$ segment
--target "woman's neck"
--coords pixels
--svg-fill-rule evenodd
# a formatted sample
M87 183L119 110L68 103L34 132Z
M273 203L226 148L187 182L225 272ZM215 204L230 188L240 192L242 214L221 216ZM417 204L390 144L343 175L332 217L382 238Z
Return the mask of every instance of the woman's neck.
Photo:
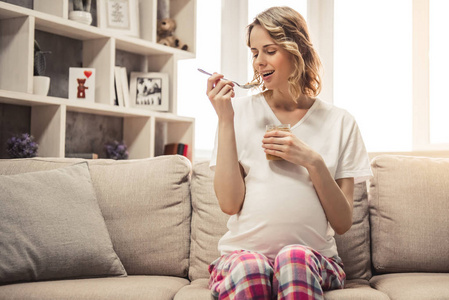
M314 99L302 93L295 101L291 95L287 92L282 92L278 90L274 90L266 94L266 98L270 106L275 109L279 109L287 111L292 111L296 109L308 109L314 104Z

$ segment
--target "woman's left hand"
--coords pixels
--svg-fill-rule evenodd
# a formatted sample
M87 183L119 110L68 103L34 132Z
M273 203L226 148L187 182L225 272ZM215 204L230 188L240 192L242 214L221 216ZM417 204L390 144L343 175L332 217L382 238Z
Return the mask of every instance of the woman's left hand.
M296 137L293 133L284 131L276 130L266 132L262 141L262 146L264 149L265 153L277 156L282 158L285 160L295 164L303 166L307 168L312 165L317 158L317 153L306 144Z

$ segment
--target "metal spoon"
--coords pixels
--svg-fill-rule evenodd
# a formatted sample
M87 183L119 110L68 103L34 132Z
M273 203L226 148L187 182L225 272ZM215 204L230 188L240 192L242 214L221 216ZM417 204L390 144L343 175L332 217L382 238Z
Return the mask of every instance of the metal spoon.
M250 89L255 87L259 84L252 83L254 84L240 84L234 81L223 78L223 80L227 80L232 82L239 87L245 89ZM210 73L202 69L198 68L198 71L205 74L212 76L213 74Z

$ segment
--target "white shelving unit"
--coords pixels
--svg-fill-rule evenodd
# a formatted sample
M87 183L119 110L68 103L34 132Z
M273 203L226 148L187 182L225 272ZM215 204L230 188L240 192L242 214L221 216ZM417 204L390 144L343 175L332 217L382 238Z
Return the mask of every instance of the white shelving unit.
M84 25L67 19L68 0L49 1L45 0L34 0L34 10L6 3L0 1L0 103L29 106L31 110L31 132L39 144L39 156L50 157L65 157L66 125L67 112L77 112L89 114L118 117L123 119L123 138L128 147L130 159L150 157L161 155L164 144L171 143L181 143L188 144L187 157L192 160L194 156L194 119L177 115L176 107L179 95L177 93L177 60L195 58L195 30L196 0L172 0L170 4L171 8L171 17L178 22L177 36L189 45L189 52L161 45L156 43L156 24L157 0L149 0L141 1L140 12L146 11L145 16L140 16L141 38L136 38L109 32L93 26ZM33 95L33 61L35 30L82 41L82 66L96 69L96 84L95 103L89 103L48 96ZM163 72L168 74L170 83L169 112L165 113L110 105L114 83L114 71L117 50L138 55L140 68L127 72Z

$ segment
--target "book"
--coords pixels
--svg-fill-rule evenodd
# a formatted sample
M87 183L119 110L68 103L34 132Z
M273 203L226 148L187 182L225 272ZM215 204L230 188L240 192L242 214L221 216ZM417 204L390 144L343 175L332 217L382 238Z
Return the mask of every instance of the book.
M117 106L118 106L117 95L117 91L115 81L115 75L114 77L114 83L112 89L112 105Z
M178 146L177 150L177 154L182 155L183 155L185 146L185 144L181 143L179 143Z
M94 153L66 153L65 156L67 158L74 158L91 159L98 159L98 154Z
M124 107L130 107L130 97L128 81L126 69L126 67L121 67L120 72L121 78L120 78L122 86L123 96Z
M116 66L114 69L115 86L117 94L117 98L118 106L124 107L124 100L123 87L121 81L121 76L122 78L121 71L121 67Z
M187 158L188 146L189 145L182 143L169 143L171 144L166 144L164 148L164 155L177 155L175 154L186 156Z
M166 144L164 148L164 155L174 155L178 153L178 143L169 143L171 144Z
M114 78L114 84L112 85L111 94L111 105L117 106L118 105L117 98L117 93L115 81L115 75Z

